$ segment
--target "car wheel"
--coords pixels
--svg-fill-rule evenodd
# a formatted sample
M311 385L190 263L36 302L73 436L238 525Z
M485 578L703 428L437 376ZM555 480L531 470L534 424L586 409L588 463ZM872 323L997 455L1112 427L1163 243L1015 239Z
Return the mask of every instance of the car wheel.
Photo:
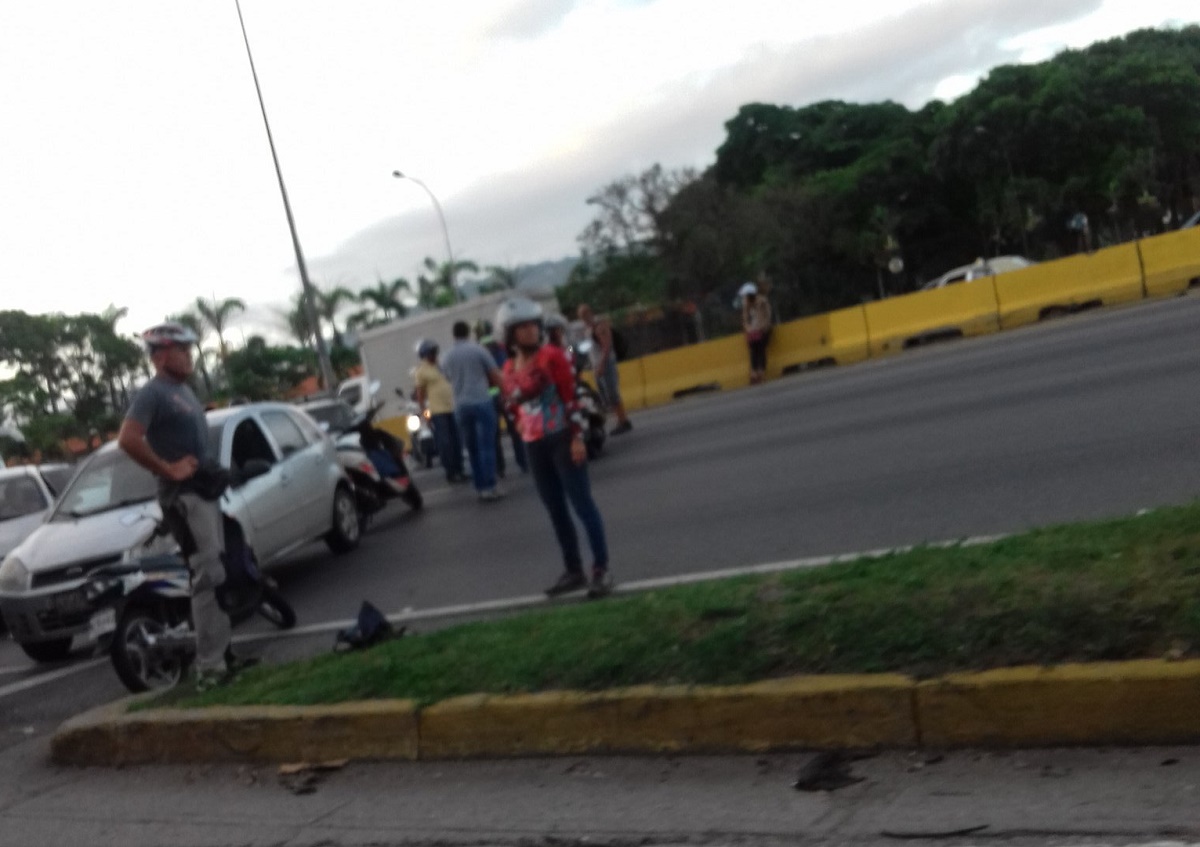
M71 637L49 641L23 643L19 645L29 658L40 663L47 663L63 661L69 657L72 643Z
M339 487L335 493L333 508L333 526L324 538L332 551L336 553L348 552L357 547L361 538L361 523L355 499L352 493L344 487Z
M190 664L190 660L177 653L158 655L150 650L147 643L147 636L161 635L167 630L163 622L144 609L133 608L126 611L112 637L111 658L114 669L124 685L134 693L173 687L181 680Z

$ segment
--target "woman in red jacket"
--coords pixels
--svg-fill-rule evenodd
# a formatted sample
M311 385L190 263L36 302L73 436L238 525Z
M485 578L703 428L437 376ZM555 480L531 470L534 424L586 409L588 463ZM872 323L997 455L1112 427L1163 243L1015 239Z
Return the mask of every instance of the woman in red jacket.
M583 419L576 403L573 371L562 349L543 343L543 312L539 305L523 297L512 297L500 305L495 322L512 354L503 367L502 393L516 417L518 429L525 444L530 470L539 494L549 514L563 555L565 572L546 592L550 597L587 588L589 598L604 597L612 591L612 579L608 569L608 554L602 518L591 493L583 431ZM594 559L590 581L584 571L577 533L568 508L568 501L584 527Z

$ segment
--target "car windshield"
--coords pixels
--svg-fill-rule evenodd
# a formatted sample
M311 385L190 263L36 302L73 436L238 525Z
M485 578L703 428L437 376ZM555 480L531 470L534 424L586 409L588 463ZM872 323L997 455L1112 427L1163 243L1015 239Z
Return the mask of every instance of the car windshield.
M12 520L45 510L49 505L47 499L35 481L27 476L21 475L0 479L0 521Z
M69 465L46 467L41 468L41 475L55 497L59 496L68 484L75 469Z
M151 500L157 495L157 484L153 475L138 465L121 450L116 449L97 454L79 472L62 496L54 516L55 520L77 518Z
M349 428L353 422L354 414L352 409L344 403L338 402L315 407L307 407L303 410L319 423L326 423L331 431L343 431Z

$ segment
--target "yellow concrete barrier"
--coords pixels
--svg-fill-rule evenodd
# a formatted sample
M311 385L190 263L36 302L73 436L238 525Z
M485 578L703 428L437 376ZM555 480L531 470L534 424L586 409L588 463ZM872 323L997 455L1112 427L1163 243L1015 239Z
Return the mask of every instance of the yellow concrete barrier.
M1031 323L1052 314L1069 312L1092 306L1109 305L1136 300L1144 296L1141 263L1136 242L1081 254L1002 274L994 277L1001 328L1006 329Z
M1143 267L1146 295L1150 297L1167 296L1181 293L1187 290L1192 279L1200 278L1200 225L1191 228L1144 239L1138 242Z
M618 372L620 384L619 388L626 411L632 411L646 407L645 388L645 380L641 358L618 363Z
M653 406L669 402L679 394L710 386L726 389L749 384L749 355L744 336L740 334L647 356L641 359L644 381L644 403Z
M787 369L833 364L848 364L866 359L869 355L867 328L864 309L858 306L804 318L777 325L774 329L768 350L768 377L778 377Z
M972 674L954 674L918 685L917 710L922 745L933 747L994 746L1011 747L1048 745L1192 743L1200 740L1200 661L1173 662L1152 660L1049 667L1023 667Z
M510 696L473 695L445 701L422 710L420 717L420 756L421 760L472 757L584 754L588 753L751 752L790 748L909 747L917 743L912 707L915 685L909 677L881 674L866 676L822 676L769 681L740 687L635 687L599 693L557 692Z
M864 307L870 353L875 356L898 352L908 347L941 338L978 335L999 330L994 277L987 277L973 281L953 284L938 289L917 292L870 303Z

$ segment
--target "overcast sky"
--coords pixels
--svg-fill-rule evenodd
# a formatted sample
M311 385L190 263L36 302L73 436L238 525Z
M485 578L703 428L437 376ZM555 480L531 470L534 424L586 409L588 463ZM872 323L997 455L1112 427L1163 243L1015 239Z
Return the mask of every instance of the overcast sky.
M707 167L737 107L754 101L796 106L831 98L864 102L893 99L911 107L960 95L997 64L1035 61L1140 27L1197 22L1197 0L737 0L459 0L437 3L402 0L243 0L243 12L303 249L316 283L359 288L400 275L414 279L425 256L443 257L443 239L430 198L416 184L391 178L396 168L423 180L443 204L455 255L483 264L512 266L575 255L577 235L590 219L586 198L606 182L653 165ZM242 324L246 333L279 323L274 314L299 287L292 247L233 0L0 1L0 307L39 312L101 311L111 303L131 310L121 329L135 332L200 296L241 297L254 307Z

